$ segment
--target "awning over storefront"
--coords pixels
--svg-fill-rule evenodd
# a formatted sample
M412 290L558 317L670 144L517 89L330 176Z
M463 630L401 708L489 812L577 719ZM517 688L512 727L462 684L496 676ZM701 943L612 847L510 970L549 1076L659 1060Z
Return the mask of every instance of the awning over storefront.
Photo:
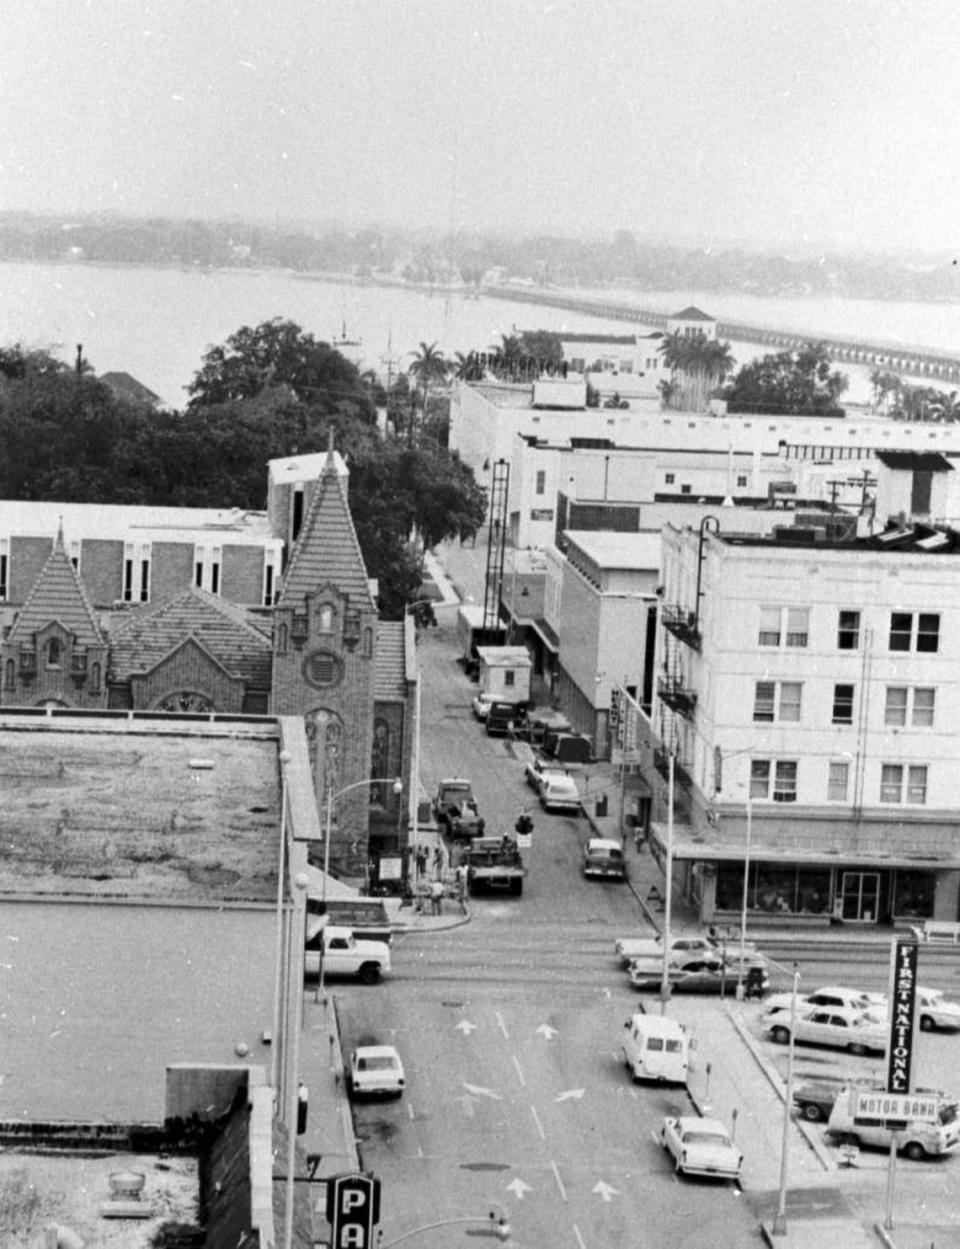
M876 832L868 836L857 830L832 832L829 842L818 843L810 832L792 832L778 824L776 841L758 830L755 818L749 857L752 862L807 864L822 867L881 867L938 870L960 869L960 845L943 846L940 837L927 854L923 850L923 838L919 826L905 826L901 829L885 829L882 839ZM715 828L701 834L687 824L674 824L672 836L672 856L675 861L726 862L743 862L747 856L746 842ZM658 860L665 856L671 840L667 823L654 822L650 824L651 848Z

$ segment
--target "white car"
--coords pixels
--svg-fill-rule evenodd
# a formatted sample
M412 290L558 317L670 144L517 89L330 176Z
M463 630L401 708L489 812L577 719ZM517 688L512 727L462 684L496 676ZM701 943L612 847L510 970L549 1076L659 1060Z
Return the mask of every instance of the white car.
M550 777L561 777L570 775L563 768L557 765L553 765L539 758L534 758L526 763L524 770L524 776L527 784L539 795L544 784Z
M660 1133L660 1144L673 1158L677 1173L715 1178L739 1180L744 1156L731 1139L728 1130L719 1120L691 1116L671 1117L664 1118Z
M960 1031L960 1005L945 998L943 991L919 986L916 992L916 1005L915 1009L919 1028L924 1031L942 1030L947 1031Z
M793 1025L795 1041L821 1045L847 1050L854 1054L885 1053L890 1027L881 1015L870 1012L853 1010L838 1006L822 1006L813 1008L805 1007L796 1015ZM763 1029L775 1043L788 1044L791 1036L791 1012L789 1007L782 1007L764 1016Z
M579 815L581 808L581 797L575 781L572 777L564 773L546 774L539 790L539 799L541 807L546 811L564 811Z
M854 988L835 986L827 986L797 997L797 1009L799 1014L809 1007L841 1007L847 1010L858 1011L872 1010L878 1013L886 1010L886 996L879 993L868 993ZM770 1015L775 1011L784 1010L789 1011L793 994L788 991L769 995L764 1002L764 1015Z
M485 722L491 705L496 700L492 694L485 692L481 692L473 697L471 704L473 712L477 719Z
M634 958L649 957L663 957L663 939L661 934L654 937L623 938L615 940L615 954L626 968ZM670 943L670 957L693 955L714 956L719 960L723 952L723 944L715 938L708 935L673 936ZM765 961L757 953L754 943L748 942L744 944L745 965L765 965ZM739 942L729 940L726 944L726 952L729 959L739 959Z
M396 1049L391 1046L374 1045L358 1047L351 1052L348 1076L348 1088L352 1095L386 1095L401 1096L404 1088L405 1076L403 1065Z

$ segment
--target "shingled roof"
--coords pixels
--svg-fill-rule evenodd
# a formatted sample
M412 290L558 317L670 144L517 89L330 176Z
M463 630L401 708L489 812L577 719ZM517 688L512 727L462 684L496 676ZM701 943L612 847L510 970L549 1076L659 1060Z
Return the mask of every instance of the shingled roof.
M75 636L80 646L104 646L104 638L95 613L81 581L64 545L62 526L58 531L53 548L23 606L16 616L8 637L9 642L22 642L55 621Z
M680 311L670 314L669 319L672 320L695 321L714 321L716 318L709 315L694 305L690 305Z
M377 625L377 638L374 697L383 701L392 701L405 698L407 693L406 621L379 621Z
M330 582L349 597L351 604L365 606L375 610L365 565L334 455L330 450L283 579L278 606L289 606L299 603L325 583Z
M188 638L193 638L228 672L255 689L270 688L272 650L270 637L254 625L244 609L196 587L192 587L149 610L138 612L115 628L111 638L111 671L113 679L126 680L132 675L150 671Z

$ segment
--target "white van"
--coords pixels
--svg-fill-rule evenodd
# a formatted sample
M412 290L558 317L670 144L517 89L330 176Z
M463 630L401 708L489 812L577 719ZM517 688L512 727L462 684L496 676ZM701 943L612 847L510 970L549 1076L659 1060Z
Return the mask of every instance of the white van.
M690 1065L691 1040L684 1027L676 1020L668 1016L636 1013L623 1025L628 1033L622 1048L624 1062L634 1082L645 1080L686 1084Z
M887 1125L890 1121L885 1105L886 1094L882 1089L856 1088L847 1086L840 1090L828 1119L827 1132L836 1142L870 1146L889 1149L893 1133ZM960 1143L960 1126L957 1101L940 1093L918 1091L914 1096L917 1104L930 1118L905 1121L898 1133L898 1149L911 1159L918 1160L955 1151ZM859 1122L854 1121L854 1111Z

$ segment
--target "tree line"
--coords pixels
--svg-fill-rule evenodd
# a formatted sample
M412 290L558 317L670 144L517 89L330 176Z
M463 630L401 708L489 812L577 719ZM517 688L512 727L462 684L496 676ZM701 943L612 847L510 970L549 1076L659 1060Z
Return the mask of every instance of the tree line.
M189 401L183 411L163 410L118 395L95 376L87 360L70 367L46 352L15 344L0 349L0 498L134 505L265 509L268 460L326 450L331 431L336 447L349 463L351 512L369 574L379 581L381 610L386 618L399 618L418 593L422 578L422 552L447 538L470 538L485 520L486 494L469 468L437 441L419 437L423 422L409 417L413 437L384 438L376 425L377 385L332 347L279 317L255 327L242 327L223 344L208 349L188 389Z

